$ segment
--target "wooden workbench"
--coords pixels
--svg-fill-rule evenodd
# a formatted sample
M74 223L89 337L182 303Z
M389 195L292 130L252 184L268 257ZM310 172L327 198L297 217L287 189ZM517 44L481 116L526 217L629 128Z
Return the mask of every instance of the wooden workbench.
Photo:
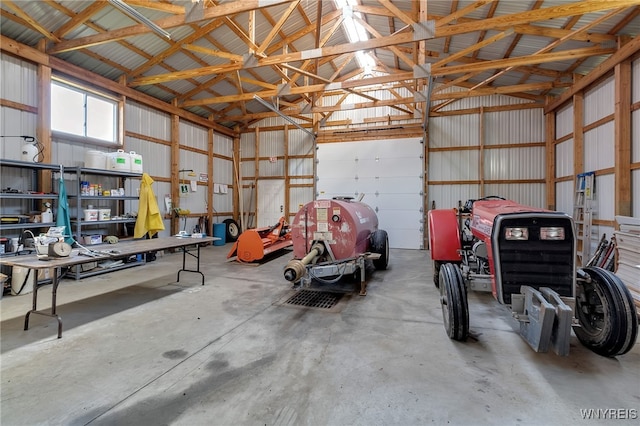
M51 280L52 286L52 300L50 313L37 310L37 299L38 291L37 272L34 284L32 302L32 309L26 313L24 329L28 329L30 314L37 314L56 318L58 322L58 339L62 336L62 319L56 312L56 303L57 289L60 283L61 269L85 263L124 258L142 253L179 248L183 254L182 268L177 272L177 281L180 282L180 272L192 272L200 274L202 278L202 285L204 285L204 275L200 270L200 247L219 239L215 237L192 238L188 237L164 237L162 238L144 239L122 242L115 244L102 245L98 248L90 247L86 250L80 249L79 253L71 256L59 258L50 258L28 255L4 256L0 258L0 264L33 269L37 271L43 269L55 269ZM196 258L196 269L186 269L186 255ZM88 250L91 255L81 255Z

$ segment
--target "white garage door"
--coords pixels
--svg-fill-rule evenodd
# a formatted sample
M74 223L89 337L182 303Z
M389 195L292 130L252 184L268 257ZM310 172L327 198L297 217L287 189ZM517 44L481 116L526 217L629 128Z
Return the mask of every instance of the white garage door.
M325 199L337 196L347 196L357 198L362 193L366 194L362 200L377 212L381 229L387 231L391 248L421 249L422 243L422 198L423 182L421 178L423 171L423 146L419 138L339 143L318 144L318 159L317 176L318 199Z

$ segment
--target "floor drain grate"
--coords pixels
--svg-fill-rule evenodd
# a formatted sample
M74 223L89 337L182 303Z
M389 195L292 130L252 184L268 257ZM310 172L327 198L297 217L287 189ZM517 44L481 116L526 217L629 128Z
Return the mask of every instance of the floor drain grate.
M332 309L338 302L342 298L343 294L330 292L321 291L305 290L304 289L298 291L284 303L284 304L326 309Z

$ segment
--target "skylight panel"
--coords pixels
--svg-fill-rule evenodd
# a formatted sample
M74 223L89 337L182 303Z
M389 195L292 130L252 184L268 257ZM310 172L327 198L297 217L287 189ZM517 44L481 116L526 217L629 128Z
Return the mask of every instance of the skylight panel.
M361 12L353 12L353 5L358 4L356 0L333 0L338 10L342 10L344 19L343 22L343 28L344 28L350 43L369 40L367 32L363 26L353 18L363 19ZM371 74L371 71L375 63L369 54L359 51L356 56L358 62L361 68L365 69L365 74Z

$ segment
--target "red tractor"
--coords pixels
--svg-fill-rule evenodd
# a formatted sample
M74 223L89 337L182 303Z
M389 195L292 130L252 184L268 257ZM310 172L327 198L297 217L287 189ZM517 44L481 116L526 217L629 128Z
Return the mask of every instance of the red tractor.
M470 201L457 209L435 209L428 212L431 256L433 261L434 283L439 289L445 329L451 340L465 341L469 333L469 318L467 291L490 291L499 303L509 306L515 319L519 321L521 335L536 352L545 352L551 349L559 355L568 355L572 328L581 343L595 353L610 357L625 354L635 345L638 331L638 319L631 294L619 278L607 270L596 267L576 267L576 239L573 219L564 213L529 207L498 197L492 196Z

